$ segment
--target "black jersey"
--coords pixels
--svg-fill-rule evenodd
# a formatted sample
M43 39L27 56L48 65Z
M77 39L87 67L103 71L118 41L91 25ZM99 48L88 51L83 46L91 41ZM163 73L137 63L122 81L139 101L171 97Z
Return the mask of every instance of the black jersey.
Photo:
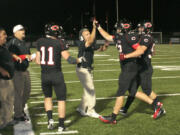
M7 49L8 48L3 47L5 46L0 46L0 66L6 70L10 75L10 78L4 77L0 74L0 78L5 79L11 79L13 77L14 73L14 65L12 57L10 53Z
M94 53L94 51L100 48L100 46L96 45L95 41L91 46L87 47L85 47L85 42L83 41L76 41L76 43L78 47L78 58L80 57L84 57L85 59L86 60L81 62L83 63L79 63L78 66L79 67L88 68L92 68Z
M138 34L137 34L133 32L128 32L130 33L125 33L120 35L120 34L114 36L114 40L116 44L117 50L118 48L119 53L122 53L127 54L132 52L136 49L137 45L135 44L139 42L139 38ZM126 59L122 61L124 63L130 61L134 61L137 59L135 58L129 58L131 59Z
M147 48L147 49L144 54L143 54L139 60L140 61L142 61L140 62L147 65L151 65L151 61L152 53L154 46L154 41L151 35L149 34L145 34L141 36L140 39L140 45L142 46L146 46Z
M42 73L46 73L55 71L59 71L63 70L61 68L61 52L67 50L66 46L65 45L63 40L59 40L48 38L40 38L37 42L37 49L40 53L40 57L41 69Z

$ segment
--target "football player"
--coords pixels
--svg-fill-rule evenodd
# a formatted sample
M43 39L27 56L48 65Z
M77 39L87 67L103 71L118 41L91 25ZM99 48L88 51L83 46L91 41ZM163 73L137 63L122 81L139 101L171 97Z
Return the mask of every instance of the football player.
M106 40L111 41L115 41L117 47L119 51L119 55L121 67L121 73L119 77L119 88L118 88L116 101L113 112L111 115L107 116L99 116L100 120L106 123L110 123L115 124L116 122L116 116L118 115L119 111L123 105L124 95L127 90L129 90L130 94L135 96L137 91L136 77L138 72L137 58L126 59L122 61L122 54L126 53L130 53L134 51L137 47L136 43L139 41L139 36L135 33L130 31L131 25L130 23L126 22L120 22L119 24L118 22L118 27L121 28L121 32L118 33L113 36L109 34L104 30L102 28L98 23L98 29L100 33ZM154 104L153 100L148 97L148 96L141 92L139 92L139 94L138 98L152 105L153 105L154 109L157 105L157 108L160 108L161 106L157 104Z
M150 97L154 102L156 104L160 104L161 106L163 105L159 100L157 97L156 93L153 91L152 90L152 80L153 68L151 62L152 55L154 52L154 45L155 47L154 41L151 35L151 32L152 26L151 22L144 22L138 24L138 33L140 37L138 44L137 42L137 47L136 51L130 54L125 55L124 58L125 59L134 57L138 57L137 61L138 65L138 87L141 86L142 89L144 93ZM132 96L128 96L127 101L125 105L120 111L124 116L126 114L128 109L132 103L134 99L134 97ZM153 118L156 119L166 112L165 111L163 108L154 108L156 113L154 113ZM122 58L121 60L123 60L123 57ZM121 55L123 56L123 54Z
M66 86L64 80L64 78L61 67L61 57L63 57L70 64L76 64L80 62L81 60L80 58L78 59L71 57L67 50L65 41L58 38L63 32L63 28L60 26L56 24L52 23L45 25L45 35L46 37L38 39L37 44L36 63L41 65L41 71L42 89L45 96L45 102L44 100L45 109L46 113L47 111L48 123L48 129L52 129L54 128L53 123L54 125L54 121L52 115L52 106L53 108L52 101L52 88L54 88L58 102L59 123L58 131L60 132L65 130L64 122L65 118L65 110L66 90Z

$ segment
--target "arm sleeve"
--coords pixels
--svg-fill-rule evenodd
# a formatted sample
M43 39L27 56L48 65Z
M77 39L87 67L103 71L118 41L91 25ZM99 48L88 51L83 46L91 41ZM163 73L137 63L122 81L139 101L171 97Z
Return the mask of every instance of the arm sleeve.
M140 45L143 46L149 47L149 46L151 42L150 37L145 36L143 37L142 38L140 42Z
M77 41L79 40L75 41L75 45L78 46L78 57L79 57L83 56L85 51L87 48L85 47L85 43L81 41Z
M96 44L96 41L95 41L92 46L94 50L98 50L100 47L100 45Z
M37 41L36 44L37 42L36 47L37 51L40 51L40 41L38 39Z
M9 43L9 49L8 47L9 52L16 54L17 52L17 50L16 45L15 45L11 43L10 45Z
M59 41L61 50L62 51L68 50L68 48L67 45L66 47L67 43L64 39L60 39Z

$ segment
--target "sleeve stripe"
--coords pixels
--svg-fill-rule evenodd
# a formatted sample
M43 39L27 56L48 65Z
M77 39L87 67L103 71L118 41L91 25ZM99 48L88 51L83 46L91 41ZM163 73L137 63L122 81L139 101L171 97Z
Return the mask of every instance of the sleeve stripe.
M136 50L140 45L141 44L137 43L133 45L132 44L132 48Z
M64 46L62 41L60 40L59 40L61 47L62 50L64 50Z

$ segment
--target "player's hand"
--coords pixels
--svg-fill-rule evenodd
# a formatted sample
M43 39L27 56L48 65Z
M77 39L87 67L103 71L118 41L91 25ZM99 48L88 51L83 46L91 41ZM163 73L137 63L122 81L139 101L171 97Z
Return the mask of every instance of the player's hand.
M122 61L126 59L125 56L125 54L121 53L119 56L120 61Z
M96 19L94 19L93 22L93 27L94 25L96 29L97 27L97 30L100 26L100 25Z
M36 57L36 53L32 53L34 54L30 55L30 61L35 61Z
M97 22L95 18L93 21L93 28L96 28L96 24Z
M21 58L17 56L16 58L15 56L15 60L19 62L20 63L22 63L22 59Z
M83 57L79 57L78 60L79 64L80 63L84 62L82 61L86 62L86 61L85 57L81 56Z
M31 55L26 55L26 59L29 61L31 61Z

